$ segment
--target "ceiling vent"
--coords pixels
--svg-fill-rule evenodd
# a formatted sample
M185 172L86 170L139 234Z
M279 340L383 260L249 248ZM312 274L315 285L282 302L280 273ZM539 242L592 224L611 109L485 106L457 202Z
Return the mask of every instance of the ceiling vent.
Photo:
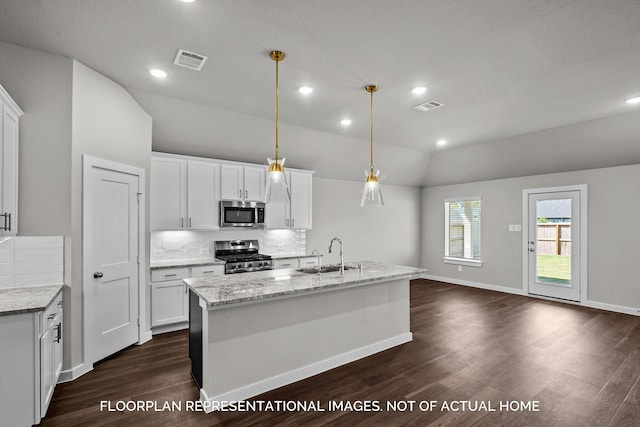
M174 61L174 64L184 67L199 71L202 69L208 57L203 55L181 49L180 48Z
M423 103L415 106L413 108L417 109L417 110L425 112L442 107L444 104L438 101L433 100L429 100L429 101Z

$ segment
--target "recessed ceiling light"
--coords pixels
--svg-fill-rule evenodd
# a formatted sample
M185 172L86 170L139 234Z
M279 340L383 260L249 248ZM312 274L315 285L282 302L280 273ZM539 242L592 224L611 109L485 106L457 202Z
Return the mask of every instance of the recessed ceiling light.
M299 92L305 95L307 95L313 92L313 88L308 86L302 86L298 88Z
M416 95L420 95L426 93L427 89L427 87L421 86L417 86L412 89L412 93Z
M167 73L165 71L158 69L150 69L149 71L151 75L157 78L163 78L167 77Z
M447 144L447 141L443 139L441 139L436 142L437 145L442 147L443 146Z
M640 96L636 97L630 98L626 100L626 103L631 104L639 104L640 102Z
M341 121L340 119L340 124L344 126L349 126L352 122L352 120L350 119L342 119Z
M196 1L194 0L181 0L182 2L187 3L192 3Z

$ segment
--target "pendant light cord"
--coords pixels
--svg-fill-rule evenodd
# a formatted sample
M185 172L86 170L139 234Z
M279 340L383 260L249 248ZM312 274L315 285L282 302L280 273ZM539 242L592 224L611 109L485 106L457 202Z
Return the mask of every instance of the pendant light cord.
M370 94L370 148L370 174L373 175L374 166L373 163L373 91L371 91Z
M278 107L279 87L279 62L280 61L276 60L276 85L275 108L275 159L276 165L278 162L278 153L279 155L278 146L278 119L279 111Z

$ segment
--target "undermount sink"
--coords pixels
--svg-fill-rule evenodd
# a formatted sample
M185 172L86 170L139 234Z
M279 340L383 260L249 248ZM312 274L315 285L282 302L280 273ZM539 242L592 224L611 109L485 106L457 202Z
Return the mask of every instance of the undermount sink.
M326 265L328 266L323 266L319 269L318 267L314 267L298 269L296 271L308 274L312 274L332 272L339 271L340 269L340 265ZM356 267L344 265L344 271L352 269Z

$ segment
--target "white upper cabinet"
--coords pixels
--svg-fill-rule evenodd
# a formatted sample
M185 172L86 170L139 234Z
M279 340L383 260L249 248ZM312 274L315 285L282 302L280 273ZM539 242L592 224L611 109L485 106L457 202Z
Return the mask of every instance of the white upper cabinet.
M312 229L312 174L308 172L291 171L289 180L291 196L291 216L290 227L298 229Z
M206 230L219 230L219 212L217 190L219 178L219 165L213 162L189 160L175 157L154 155L152 158L151 173L151 230L179 230L183 229Z
M19 118L23 113L21 110L4 89L0 85L0 112L1 116L0 125L0 166L2 170L0 174L2 181L0 186L2 193L0 197L0 235L16 235L18 228L17 203L18 189L18 166Z
M216 186L219 179L219 165L215 163L188 160L188 170L187 212L188 216L187 225L188 229L209 230L215 230L219 229L219 200L216 196Z
M267 203L265 215L265 225L267 228L280 229L284 228L301 229L312 229L312 172L300 171L286 171L287 180L290 189L291 203L289 204L282 202L271 202Z
M263 201L264 196L264 190L266 174L266 166L247 166L232 164L221 164L221 200Z
M219 230L219 205L221 200L263 201L267 166L238 163L229 161L160 153L153 153L151 165L150 195L151 211L151 230ZM291 203L271 202L266 205L265 214L265 228L284 229L312 229L312 171L296 170L286 170L291 196Z
M185 228L186 224L187 178L187 161L182 159L169 157L159 157L153 156L151 164L150 201L151 203L150 213L151 225L151 230L176 230Z

